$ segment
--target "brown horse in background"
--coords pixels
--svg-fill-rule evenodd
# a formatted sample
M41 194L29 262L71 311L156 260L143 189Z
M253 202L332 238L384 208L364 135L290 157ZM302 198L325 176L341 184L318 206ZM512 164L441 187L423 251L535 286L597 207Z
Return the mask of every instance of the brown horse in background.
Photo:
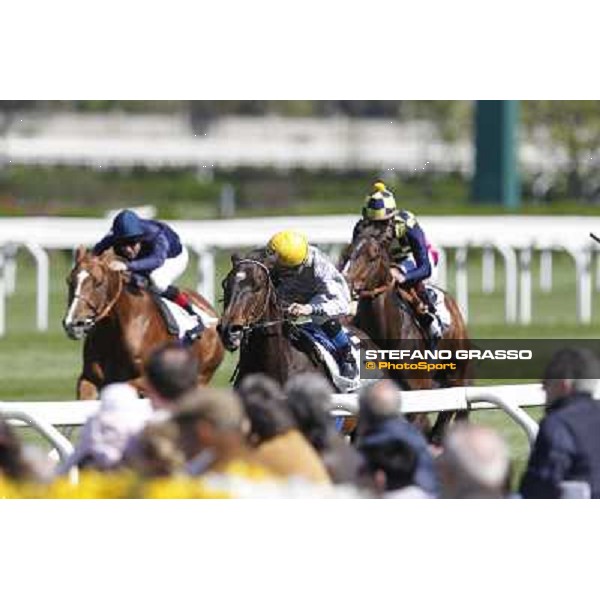
M366 230L345 253L346 262L343 270L353 295L358 301L356 313L353 323L368 334L380 348L390 350L410 349L422 351L429 348L428 338L418 321L411 300L411 292L398 289L390 271L391 262L386 241ZM425 375L420 378L403 378L402 371L390 370L389 376L397 381L405 389L430 389L436 386L445 387L469 385L468 365L459 361L457 371L438 371L439 375ZM464 320L456 301L444 291L445 302L451 316L451 326L437 346L439 350L469 349L468 334ZM439 442L446 426L456 414L451 412L440 412L430 435L433 442ZM419 417L422 426L425 421Z
M85 338L83 354L83 367L77 383L77 398L82 399L96 399L100 387L112 382L127 382L144 392L144 365L152 350L174 338L168 332L155 300L149 292L132 284L127 274L111 269L109 265L114 258L110 253L97 258L80 246L77 251L75 265L67 279L69 289L68 310L62 325L71 339ZM198 358L200 367L198 384L205 384L210 380L224 357L224 348L214 327L207 327L201 336L191 347ZM217 314L211 305L200 295L187 291L196 306L217 319Z

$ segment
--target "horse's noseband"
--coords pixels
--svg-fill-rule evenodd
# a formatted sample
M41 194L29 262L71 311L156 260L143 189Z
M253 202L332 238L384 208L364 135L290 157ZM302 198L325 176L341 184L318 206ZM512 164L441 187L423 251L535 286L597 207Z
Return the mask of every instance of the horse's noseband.
M218 332L221 339L226 348L230 351L236 350L242 343L244 335L244 326L235 324L224 328L220 323L217 327Z
M76 320L67 325L63 319L63 327L70 338L76 340L80 340L101 320L107 316L115 305L119 298L123 289L124 284L123 277L119 276L119 287L117 292L113 298L109 301L103 309L101 309L81 294L77 294L73 296L73 301L77 300L86 304L92 312L91 316L81 319Z
M75 340L79 340L83 338L94 326L96 322L95 318L89 317L90 318L76 320L69 324L66 324L65 320L63 320L63 327L69 338Z

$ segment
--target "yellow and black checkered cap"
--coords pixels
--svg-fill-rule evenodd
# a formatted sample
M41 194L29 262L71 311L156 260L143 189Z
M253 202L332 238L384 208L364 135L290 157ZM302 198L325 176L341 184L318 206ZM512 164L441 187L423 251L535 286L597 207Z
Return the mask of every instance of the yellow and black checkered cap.
M365 205L363 209L363 213L364 217L370 220L385 220L391 218L397 214L397 208L395 198L392 192L388 190L383 182L375 182L373 193L366 198Z

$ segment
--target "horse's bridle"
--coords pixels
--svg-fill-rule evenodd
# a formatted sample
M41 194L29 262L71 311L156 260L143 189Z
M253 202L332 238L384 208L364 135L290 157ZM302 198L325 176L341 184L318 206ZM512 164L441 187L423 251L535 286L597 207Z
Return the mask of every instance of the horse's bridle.
M382 285L375 288L371 290L361 290L358 294L359 298L364 298L371 299L376 297L390 290L394 287L394 278L390 277L389 281Z
M372 299L388 291L394 287L395 281L388 269L388 277L385 283L371 290L361 290L358 294L358 298L363 298ZM364 244L367 238L362 238L352 252L343 270L347 270L349 264L356 258L356 254Z
M93 311L92 324L94 325L106 317L115 305L119 298L122 292L124 284L123 276L119 275L118 280L119 284L118 291L114 296L100 312L95 304L94 304L84 296L80 294L74 294L73 298L83 302Z
M275 319L271 321L261 321L267 311L271 297L274 296L277 302L277 296L269 268L258 260L251 258L242 258L236 264L250 264L255 265L263 271L267 277L268 285L267 292L267 296L263 305L262 310L252 323L247 323L241 327L243 334L250 333L255 329L265 329L284 322L286 319Z
M291 322L289 318L284 318L267 321L261 321L268 307L271 296L274 296L277 304L277 296L271 275L268 267L261 262L255 259L244 258L237 261L236 266L243 263L256 265L266 274L268 283L268 294L261 311L259 315L255 318L253 322L241 326L241 329L244 340L248 334L257 329L266 329L276 325Z

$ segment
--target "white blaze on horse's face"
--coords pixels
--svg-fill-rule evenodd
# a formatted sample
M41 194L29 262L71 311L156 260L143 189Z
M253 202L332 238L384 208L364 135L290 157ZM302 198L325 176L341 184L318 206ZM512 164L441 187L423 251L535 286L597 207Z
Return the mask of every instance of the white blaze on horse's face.
M242 281L246 279L247 277L247 276L246 272L240 271L235 274L235 279L238 281Z
M73 322L74 315L80 299L80 296L83 283L87 278L90 274L86 270L82 270L77 274L76 281L76 286L73 298L66 317L65 316L64 325L68 328Z

